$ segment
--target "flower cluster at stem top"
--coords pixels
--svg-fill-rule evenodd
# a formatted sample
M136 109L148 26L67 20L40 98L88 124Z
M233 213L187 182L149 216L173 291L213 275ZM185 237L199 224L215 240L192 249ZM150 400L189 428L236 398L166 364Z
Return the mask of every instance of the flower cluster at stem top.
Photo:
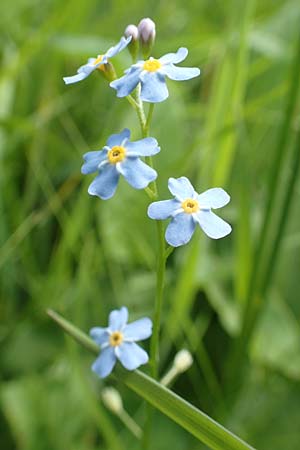
M175 65L183 61L188 56L188 50L182 46L176 53L169 53L157 59L152 57L146 60L140 60L125 71L125 75L119 79L115 79L109 84L112 88L116 89L118 97L125 97L131 94L138 84L141 83L141 100L146 102L155 103L161 102L167 99L169 94L165 78L178 81L188 80L200 75L200 68L178 67ZM118 44L112 47L105 53L95 58L89 58L87 63L79 68L76 75L69 77L64 77L64 82L67 84L75 83L84 79L90 75L95 70L105 71L105 66L109 63L109 59L116 55L126 48L132 39L132 35L126 38L122 37Z

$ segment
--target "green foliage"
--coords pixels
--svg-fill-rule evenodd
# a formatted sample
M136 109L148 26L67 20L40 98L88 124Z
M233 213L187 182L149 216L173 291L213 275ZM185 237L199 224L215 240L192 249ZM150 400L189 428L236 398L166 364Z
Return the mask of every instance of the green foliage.
M187 346L196 358L193 367L176 381L173 390L260 450L297 450L299 445L299 352L299 215L298 144L296 136L299 130L299 72L297 68L300 11L299 0L246 0L140 1L46 0L15 0L1 4L0 143L0 371L0 431L3 448L32 450L70 448L77 450L139 448L139 443L103 405L100 398L101 385L90 372L91 357L62 335L44 313L48 307L56 309L83 330L105 323L109 309L126 304L133 318L152 314L155 285L154 269L156 255L155 226L146 216L148 197L121 182L116 197L106 202L87 196L88 178L80 175L83 152L101 147L109 133L120 131L124 126L135 129L134 138L140 138L134 114L97 73L75 86L64 86L61 76L72 75L84 60L117 41L126 25L149 15L156 21L158 37L153 56L187 46L190 52L186 65L201 67L202 76L187 83L169 83L170 99L155 108L151 134L157 138L163 151L154 159L159 172L158 185L161 198L167 198L167 177L187 175L199 191L221 184L232 196L231 204L222 211L222 217L233 225L233 234L219 242L211 242L198 231L189 245L174 252L168 260L161 341L160 375L165 374L176 350ZM158 413L153 416L155 431L152 436L156 448L199 450L199 442L181 427ZM117 381L108 379L120 389L126 409L142 427L144 421L142 400ZM123 51L115 64L119 73L130 64L130 55ZM262 223L268 223L268 233L262 233Z
M132 372L127 371L120 367L117 371L115 376L152 405L169 417L211 448L217 450L247 450L252 448L231 433L209 417L177 395L173 393L158 382L144 374L138 370ZM98 356L99 352L99 347L95 342L76 327L52 310L48 310L48 314L61 328L75 339L80 344L88 350Z

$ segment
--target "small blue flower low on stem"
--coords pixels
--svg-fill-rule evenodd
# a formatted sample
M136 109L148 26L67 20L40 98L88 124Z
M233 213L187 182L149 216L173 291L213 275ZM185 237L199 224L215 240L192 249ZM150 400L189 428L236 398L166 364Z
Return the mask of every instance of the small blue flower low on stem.
M183 245L189 242L195 230L196 224L200 226L207 236L213 239L219 239L229 234L232 230L230 225L211 211L224 206L230 201L230 197L222 188L213 188L206 191L201 194L197 193L190 182L185 176L177 179L173 178L169 179L168 185L170 192L174 195L174 199L155 202L149 205L148 212L148 216L153 219L160 220L171 218L172 219L166 230L165 237L170 246L177 247Z
M152 168L143 162L139 157L148 157L156 154L161 150L155 138L149 137L133 142L129 142L130 132L128 129L124 129L121 133L112 135L108 138L106 147L99 151L93 151L86 153L83 157L85 162L81 170L83 174L89 174L98 171L99 173L89 187L88 191L90 195L95 195L105 200L111 198L115 193L118 183L121 174L130 185L136 189L143 189L147 187L150 182L154 181L157 177L157 172Z
M105 328L95 327L90 330L90 335L95 342L101 347L101 352L99 356L92 365L92 369L100 378L104 378L110 374L118 359L127 370L133 370L138 368L139 366L147 363L149 358L146 352L134 342L149 338L152 333L152 321L148 318L142 318L127 325L128 317L128 311L126 307L123 307L119 310L113 310L109 316L109 325Z

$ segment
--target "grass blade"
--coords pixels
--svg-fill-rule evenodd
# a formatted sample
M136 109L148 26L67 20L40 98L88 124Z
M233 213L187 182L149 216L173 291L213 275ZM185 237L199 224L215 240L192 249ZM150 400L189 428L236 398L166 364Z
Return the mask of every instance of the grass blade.
M159 410L197 438L202 442L214 450L249 450L253 448L226 429L221 425L174 393L161 385L153 379L138 370L132 372L119 368L116 372L116 377L131 389ZM52 310L46 311L50 317L79 343L92 353L98 355L99 351L98 345L79 329Z

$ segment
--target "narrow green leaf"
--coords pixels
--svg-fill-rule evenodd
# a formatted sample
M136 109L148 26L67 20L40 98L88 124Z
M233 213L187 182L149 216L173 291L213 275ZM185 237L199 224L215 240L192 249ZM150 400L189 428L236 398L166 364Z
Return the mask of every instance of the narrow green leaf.
M271 281L285 228L289 214L294 189L298 175L300 155L300 134L297 129L297 136L290 160L290 174L283 186L280 182L280 177L283 169L289 162L289 144L293 129L293 125L297 112L300 87L300 35L295 48L295 55L291 69L291 78L289 95L281 130L274 156L273 164L271 169L268 187L267 203L264 214L264 218L255 256L255 263L252 270L248 293L245 305L242 331L235 350L234 361L231 365L233 374L241 364L246 346L250 340L258 318L266 297L266 293ZM280 213L278 218L278 210Z
M132 372L123 370L119 366L115 373L118 380L124 383L131 389L177 423L186 430L212 449L217 450L239 450L254 449L252 447L240 439L201 411L190 404L186 401L145 374L137 370ZM53 311L49 309L47 312L50 317L78 342L94 354L99 354L99 348L95 342L91 340L88 336L72 324Z

